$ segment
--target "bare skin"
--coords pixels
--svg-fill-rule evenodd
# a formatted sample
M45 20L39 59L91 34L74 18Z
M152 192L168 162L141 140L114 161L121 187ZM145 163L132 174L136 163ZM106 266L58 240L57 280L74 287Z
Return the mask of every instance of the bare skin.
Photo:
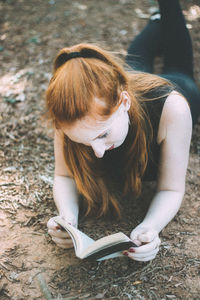
M185 179L188 162L190 145L192 130L192 121L189 107L185 98L176 92L172 92L168 97L165 102L162 113L159 126L157 141L161 146L161 157L159 169L159 175L156 194L153 198L149 209L143 221L137 227L133 229L130 236L133 241L139 245L139 247L130 249L123 254L133 259L140 261L148 261L154 259L159 250L160 241L159 234L162 229L173 219L180 207L185 191ZM54 198L60 215L67 221L76 227L78 223L78 204L76 187L73 179L69 177L69 173L65 164L62 149L62 132L55 131L55 167L54 190ZM110 129L112 134L112 124L115 125L115 120L110 123L102 124L105 128L99 127L99 123L94 127L95 123L92 124L92 133L91 130L91 123L84 119L82 124L77 123L71 132L67 130L64 126L61 130L73 140L84 143L92 147L97 157L101 157L110 145L104 138L99 138L104 132L99 129ZM48 223L49 233L58 246L65 248L71 247L72 245L70 237L66 233L60 232L52 218ZM116 115L118 121L122 117L124 129L123 133L121 137L121 142L127 133L125 128L127 128L129 119L127 118L130 98L128 94L125 90L121 95L122 101L121 114ZM82 134L76 134L78 128L81 126ZM98 137L94 147L93 139L93 138Z

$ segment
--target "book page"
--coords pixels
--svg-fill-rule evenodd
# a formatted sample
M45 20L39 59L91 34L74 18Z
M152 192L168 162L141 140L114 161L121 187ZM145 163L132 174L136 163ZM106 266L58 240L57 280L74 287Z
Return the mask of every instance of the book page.
M54 218L55 222L57 223L65 229L69 234L72 239L72 240L77 258L78 257L80 257L82 253L86 249L95 242L94 241L94 240L73 226L69 224L59 216L58 216Z

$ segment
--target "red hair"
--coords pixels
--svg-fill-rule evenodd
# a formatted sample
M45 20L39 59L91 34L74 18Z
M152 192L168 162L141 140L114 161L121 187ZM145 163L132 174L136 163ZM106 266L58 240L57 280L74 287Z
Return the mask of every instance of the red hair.
M142 107L142 102L145 100L143 96L151 90L168 84L167 81L155 75L140 73L127 73L119 62L109 53L94 45L80 44L69 48L65 48L60 51L55 59L53 75L46 93L46 101L49 117L57 128L63 123L73 126L74 122L88 115L97 113L106 118L112 114L118 107L120 103L120 95L123 90L127 91L131 98L131 106L129 111L130 125L129 133L125 143L121 172L122 172L124 180L123 189L125 195L131 191L137 196L141 193L141 178L144 173L147 164L148 156L148 146L152 137L151 125ZM113 190L109 172L105 172L106 166L103 159L97 159L94 154L91 148L74 142L64 135L64 150L65 161L70 172L76 183L78 191L82 194L85 200L86 208L86 214L96 211L100 216L106 214L110 206L114 207L115 211L120 215L120 210L116 195ZM82 57L79 57L67 60L68 54L72 52L79 52ZM98 97L105 102L105 106L99 105L94 101L94 97Z

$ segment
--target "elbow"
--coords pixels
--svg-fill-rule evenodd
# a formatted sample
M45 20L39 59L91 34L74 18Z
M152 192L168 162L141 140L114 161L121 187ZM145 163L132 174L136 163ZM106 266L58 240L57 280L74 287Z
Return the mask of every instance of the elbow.
M157 188L157 192L169 192L179 195L183 198L185 193L185 180L182 180L178 182L171 182L167 184L167 183L162 182L162 185L161 182L159 186L159 182Z
M177 188L173 189L172 188L168 189L164 188L166 189L158 189L157 193L158 192L166 192L171 193L175 195L182 200L185 194L185 186L181 188Z
M64 179L62 178L67 179L73 179L73 177L72 177L67 174L61 173L56 173L55 171L54 176L54 181L55 181L60 178L60 179Z
M72 185L76 184L75 183L73 178L69 176L65 175L55 174L54 177L53 186L53 190L54 190L63 186L71 184L70 185L74 184Z

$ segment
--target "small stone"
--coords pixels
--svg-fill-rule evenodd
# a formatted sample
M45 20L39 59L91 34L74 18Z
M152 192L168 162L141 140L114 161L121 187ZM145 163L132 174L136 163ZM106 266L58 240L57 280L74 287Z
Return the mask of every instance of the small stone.
M25 95L26 94L23 93L19 94L16 98L17 101L23 102L25 99Z
M19 275L15 272L12 272L9 276L10 279L12 280L16 280L18 276Z
M128 31L126 30L121 30L120 33L122 35L126 35Z

